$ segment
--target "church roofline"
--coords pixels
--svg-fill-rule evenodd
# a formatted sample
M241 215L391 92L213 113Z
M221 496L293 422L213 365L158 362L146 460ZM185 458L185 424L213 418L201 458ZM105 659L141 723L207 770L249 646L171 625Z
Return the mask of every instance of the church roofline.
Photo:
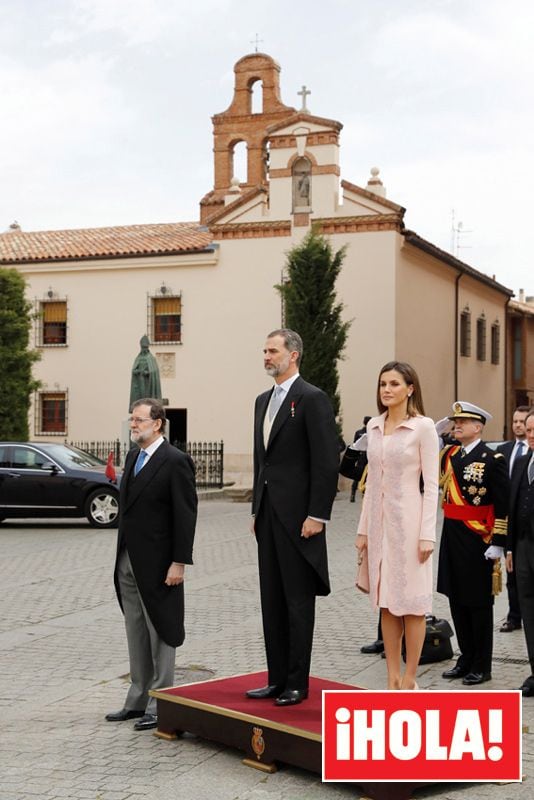
M341 187L353 193L374 201L379 204L399 212L403 215L407 211L404 207L373 192L358 186L344 179L341 182Z
M251 59L266 59L271 62L274 67L280 72L281 68L279 64L273 57L266 53L260 52L255 52L244 55L234 64L234 70L235 72L242 63Z
M268 135L276 133L279 130L299 122L306 122L319 125L324 125L334 129L339 132L343 128L343 124L339 121L312 115L312 114L305 112L296 112L289 117L272 125L267 127L266 131Z
M228 212L232 212L238 208L245 205L257 196L267 194L267 188L260 186L256 186L240 195L234 200L209 217L208 224L210 226L219 219L224 218ZM217 196L220 200L220 195L216 195Z
M514 295L513 290L509 289L492 278L453 256L453 255L439 248L430 242L421 237L413 231L409 230L404 230L402 234L407 242L417 248L456 269L461 273L468 275L495 290L510 297Z
M515 299L511 299L509 305L509 310L515 315L522 314L530 317L534 317L534 305Z
M161 223L153 224L77 229L49 230L28 232L19 230L0 234L0 264L7 265L12 264L63 261L155 256L162 255L179 255L208 252L213 249L212 237L208 230L197 223Z

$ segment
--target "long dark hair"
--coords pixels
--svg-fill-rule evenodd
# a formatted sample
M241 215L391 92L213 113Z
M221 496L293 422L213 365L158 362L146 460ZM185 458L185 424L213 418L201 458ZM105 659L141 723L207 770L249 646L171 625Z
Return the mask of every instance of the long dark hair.
M384 365L380 371L377 383L377 406L380 413L384 413L387 409L380 400L380 382L382 375L386 372L394 370L398 372L403 378L408 386L413 386L413 393L408 398L407 412L408 416L413 417L419 415L425 415L421 389L418 376L414 368L406 362L392 361Z

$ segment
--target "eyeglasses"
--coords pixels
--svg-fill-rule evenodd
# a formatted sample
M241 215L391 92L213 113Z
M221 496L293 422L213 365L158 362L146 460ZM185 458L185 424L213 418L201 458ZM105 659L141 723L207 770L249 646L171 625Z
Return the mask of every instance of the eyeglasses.
M134 423L137 424L148 421L153 421L152 418L131 417L129 417L127 421L130 424Z

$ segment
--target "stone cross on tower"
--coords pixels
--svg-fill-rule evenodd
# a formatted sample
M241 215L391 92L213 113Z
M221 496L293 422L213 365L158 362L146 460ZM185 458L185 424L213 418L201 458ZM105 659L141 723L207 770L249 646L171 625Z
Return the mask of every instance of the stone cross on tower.
M255 34L255 38L254 40L250 40L250 44L251 43L255 45L255 51L257 54L258 50L258 45L259 43L263 43L263 40L260 39L257 33Z
M297 92L298 96L302 96L302 106L300 110L302 112L309 112L309 109L307 107L307 95L311 95L311 91L307 89L307 87L303 84L301 91Z

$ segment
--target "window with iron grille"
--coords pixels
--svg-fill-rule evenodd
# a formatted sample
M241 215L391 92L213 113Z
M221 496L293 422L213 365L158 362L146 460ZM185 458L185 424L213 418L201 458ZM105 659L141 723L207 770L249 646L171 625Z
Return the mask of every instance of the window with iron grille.
M486 320L484 315L481 315L477 320L476 326L477 334L477 360L482 361L486 361Z
M181 326L182 306L181 295L164 295L166 296L149 297L149 329L151 332L151 342L160 344L165 343L172 344L181 343Z
M67 432L67 393L59 391L55 392L50 392L44 391L38 393L36 407L35 433L38 435L65 435Z
M500 326L498 321L494 322L491 327L491 363L497 366L500 362Z
M39 309L38 346L63 346L67 344L67 304L66 300L48 300L40 302Z
M514 381L521 381L523 378L524 353L523 330L523 323L521 319L517 318L512 318L512 346L513 350L512 369L512 376Z
M461 312L460 319L460 355L467 357L471 356L471 312L466 308Z

